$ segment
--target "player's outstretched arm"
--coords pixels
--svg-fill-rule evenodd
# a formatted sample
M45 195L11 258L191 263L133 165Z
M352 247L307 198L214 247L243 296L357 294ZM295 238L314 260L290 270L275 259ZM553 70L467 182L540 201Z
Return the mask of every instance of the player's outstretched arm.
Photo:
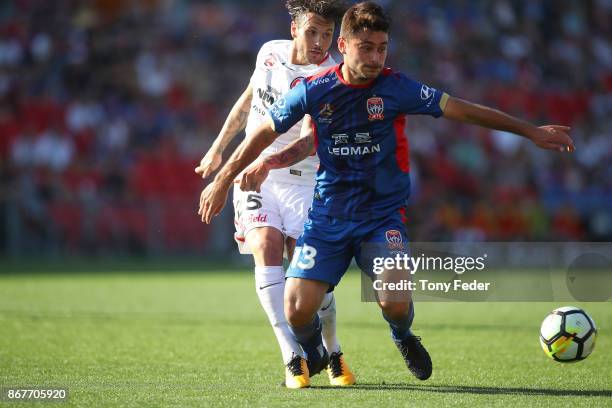
M236 102L229 113L221 130L211 147L202 159L199 165L195 169L195 173L199 174L203 179L212 174L222 163L222 154L227 146L241 131L245 129L253 95L252 87L250 83Z
M243 172L240 187L244 191L253 191L260 192L261 186L266 179L270 170L284 168L292 166L307 158L315 152L314 141L314 133L310 116L306 115L303 120L300 138L294 141L281 150L271 155L256 161Z
M567 133L570 129L568 126L552 125L537 127L528 122L519 119L498 110L466 101L458 98L450 97L446 105L444 112L444 117L450 119L474 124L493 129L509 132L526 137L539 147L544 149L573 152L575 148L572 140Z
M257 158L265 148L269 146L279 135L274 129L273 121L269 120L263 124L249 137L242 142L213 180L201 193L198 213L201 217L202 222L210 223L213 217L220 213L224 206L226 201L230 186L239 173Z

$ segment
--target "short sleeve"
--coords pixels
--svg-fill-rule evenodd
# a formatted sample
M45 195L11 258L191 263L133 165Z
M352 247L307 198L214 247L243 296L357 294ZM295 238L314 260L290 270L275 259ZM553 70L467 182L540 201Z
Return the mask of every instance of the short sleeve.
M268 112L274 124L274 128L276 132L281 134L286 132L303 118L307 111L306 87L305 80L301 80L297 85L281 98L276 101L269 110Z
M396 75L399 82L397 89L399 94L400 106L400 111L407 114L420 114L429 115L437 118L443 115L449 95L446 93L411 79L400 73Z
M249 81L252 86L254 85L254 80L257 73L261 68L259 68L264 66L265 58L270 55L268 44L269 43L267 43L262 46L258 52L256 59L255 65L251 76Z

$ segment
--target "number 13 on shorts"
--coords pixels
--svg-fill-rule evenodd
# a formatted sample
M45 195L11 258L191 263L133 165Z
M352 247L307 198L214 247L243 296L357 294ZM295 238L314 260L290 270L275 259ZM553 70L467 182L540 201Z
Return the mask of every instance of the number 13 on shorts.
M290 266L294 268L305 270L313 268L315 265L315 259L317 252L316 248L305 244L301 247L296 247Z

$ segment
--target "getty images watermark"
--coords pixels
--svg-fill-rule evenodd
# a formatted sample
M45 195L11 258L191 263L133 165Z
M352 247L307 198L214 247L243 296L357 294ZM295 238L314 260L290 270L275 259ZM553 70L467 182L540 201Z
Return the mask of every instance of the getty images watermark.
M362 301L405 301L413 298L424 301L588 301L609 301L612 297L612 243L541 243L531 242L491 243L375 243L362 245L360 258L358 263L362 272Z
M442 292L447 293L453 290L474 291L485 291L489 289L491 282L482 282L475 279L467 282L461 279L455 279L451 282L438 282L427 279L412 280L408 279L401 279L397 281L385 281L385 272L392 273L400 276L408 273L411 277L421 271L442 271L451 272L457 275L462 275L469 271L484 271L487 254L478 257L464 256L428 256L422 254L416 258L405 253L396 253L393 257L374 257L372 264L372 272L379 278L373 280L372 286L375 291L403 291L407 290L412 291L416 290Z

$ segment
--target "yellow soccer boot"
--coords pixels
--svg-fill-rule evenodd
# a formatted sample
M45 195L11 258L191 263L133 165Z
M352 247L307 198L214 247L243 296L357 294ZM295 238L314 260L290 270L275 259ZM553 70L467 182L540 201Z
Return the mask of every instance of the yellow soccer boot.
M330 354L330 361L326 369L329 379L331 386L347 386L354 385L356 381L354 375L344 360L342 352L337 352Z
M298 355L294 355L290 362L286 365L285 370L286 379L285 380L285 385L287 388L294 389L305 388L310 386L310 376L306 360Z

